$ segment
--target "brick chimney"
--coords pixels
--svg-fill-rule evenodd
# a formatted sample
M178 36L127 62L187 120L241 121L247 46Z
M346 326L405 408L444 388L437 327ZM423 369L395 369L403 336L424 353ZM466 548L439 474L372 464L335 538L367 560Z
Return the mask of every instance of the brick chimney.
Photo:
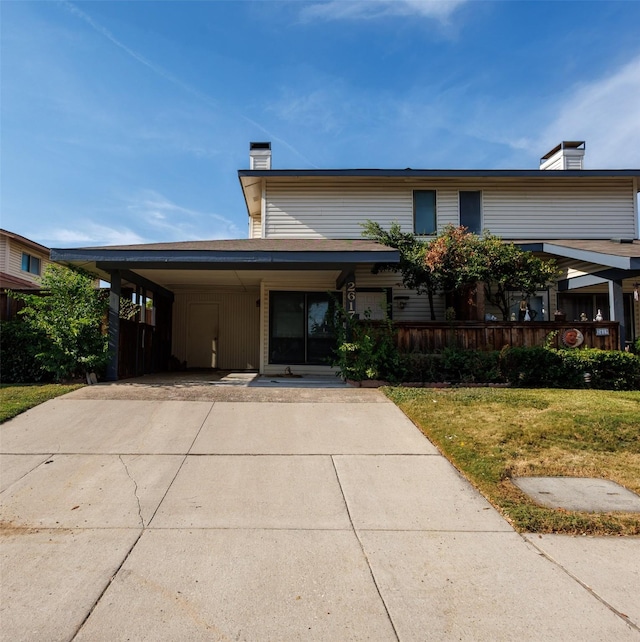
M551 150L540 159L540 170L583 170L583 160L585 152L585 141L564 141Z
M250 142L250 170L271 170L271 142Z

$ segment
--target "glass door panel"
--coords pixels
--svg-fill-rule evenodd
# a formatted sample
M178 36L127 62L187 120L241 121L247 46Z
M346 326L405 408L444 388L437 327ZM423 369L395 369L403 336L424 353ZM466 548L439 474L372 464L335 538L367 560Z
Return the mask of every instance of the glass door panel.
M300 292L271 292L270 299L270 341L269 345L270 363L304 363L305 357L305 294Z

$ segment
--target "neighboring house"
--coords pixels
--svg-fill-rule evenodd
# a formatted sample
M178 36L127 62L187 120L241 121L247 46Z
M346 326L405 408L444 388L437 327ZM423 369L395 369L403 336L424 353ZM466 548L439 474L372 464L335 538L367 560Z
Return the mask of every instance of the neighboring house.
M249 215L249 240L207 241L51 250L52 260L83 266L113 285L111 318L113 341L117 341L117 295L125 288L135 288L138 296L149 297L162 309L170 337L172 354L189 367L219 367L225 369L254 369L266 374L277 374L289 367L296 373L327 372L326 360L333 342L325 322L337 297L355 313L382 317L387 307L396 321L428 321L427 298L404 289L397 273L372 274L375 264L398 261L398 251L361 238L361 224L369 218L387 228L394 221L429 240L448 224L463 225L480 234L483 229L544 256L556 258L563 272L558 284L529 301L539 320L551 320L555 309L561 306L571 320L584 312L591 320L600 308L605 318L620 322L620 337L638 336L640 313L633 291L640 276L637 196L639 189L640 169L583 170L584 142L564 142L542 158L539 170L425 170L413 169L272 170L270 143L251 143L249 169L237 172ZM437 301L437 318L444 321L445 304L441 296ZM109 376L117 376L117 363L114 359ZM514 293L514 312L521 294Z
M20 235L1 229L0 231L0 319L5 320L14 318L20 303L6 295L6 290L21 291L32 291L40 289L40 279L46 267L50 262L50 249Z

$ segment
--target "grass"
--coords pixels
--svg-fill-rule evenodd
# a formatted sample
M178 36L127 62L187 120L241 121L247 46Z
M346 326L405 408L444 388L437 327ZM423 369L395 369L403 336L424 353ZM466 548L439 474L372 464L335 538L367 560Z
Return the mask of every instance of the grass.
M536 504L510 481L513 476L559 476L604 478L614 481L640 494L640 392L623 392L594 390L508 389L481 388L436 390L430 389L384 388L385 392L444 454L512 524L518 531L525 532L606 535L640 535L640 516L636 513L590 513L545 508Z
M0 424L35 406L44 402L82 387L82 384L63 385L61 384L27 384L23 385L17 384L2 384L0 387Z

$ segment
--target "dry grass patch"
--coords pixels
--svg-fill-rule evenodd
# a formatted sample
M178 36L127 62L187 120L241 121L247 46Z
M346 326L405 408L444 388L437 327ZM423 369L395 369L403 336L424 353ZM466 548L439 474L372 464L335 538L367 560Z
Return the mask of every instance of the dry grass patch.
M639 535L640 531L640 514L615 512L600 514L549 509L537 505L509 481L513 476L552 476L593 477L613 480L640 495L640 392L623 392L594 390L452 389L442 390L426 389L386 388L385 392L441 450L452 462L506 517L520 531L538 532Z

